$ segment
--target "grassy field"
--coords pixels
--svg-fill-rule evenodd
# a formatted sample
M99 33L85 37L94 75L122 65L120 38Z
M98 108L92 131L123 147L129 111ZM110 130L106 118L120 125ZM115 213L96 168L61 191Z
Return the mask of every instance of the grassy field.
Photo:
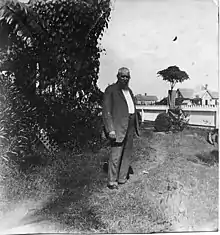
M110 148L106 147L95 153L88 152L74 157L71 153L61 152L52 163L45 168L39 168L33 173L27 177L23 176L15 180L8 180L7 185L1 188L10 188L10 204L21 210L16 213L6 212L8 196L4 193L6 199L2 206L2 212L0 227L8 223L7 218L13 218L14 227L27 224L35 226L40 223L45 222L45 226L58 224L56 228L44 232L86 232L109 233L139 233L190 231L212 231L218 229L218 151L217 146L211 146L206 141L207 130L187 129L180 133L156 133L150 128L142 127L141 138L135 139L132 165L134 172L128 183L122 186L116 191L107 189L107 176L102 168L103 164L108 158Z

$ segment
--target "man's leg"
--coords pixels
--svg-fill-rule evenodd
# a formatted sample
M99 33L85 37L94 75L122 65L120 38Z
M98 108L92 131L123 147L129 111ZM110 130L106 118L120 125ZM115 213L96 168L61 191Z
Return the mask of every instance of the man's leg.
M130 116L128 128L126 136L124 142L124 147L123 149L121 161L119 175L118 182L123 184L124 183L127 181L127 176L129 168L131 161L132 152L133 146L134 128L134 115Z
M124 144L125 143L121 143L113 142L111 144L111 154L109 159L108 170L108 185L117 185L117 181L118 177L119 168L122 152Z

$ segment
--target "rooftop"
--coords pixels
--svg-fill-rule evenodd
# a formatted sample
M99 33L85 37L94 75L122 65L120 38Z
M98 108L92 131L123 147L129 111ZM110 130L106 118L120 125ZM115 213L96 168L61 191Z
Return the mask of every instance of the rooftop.
M192 99L195 97L194 94L194 92L195 94L194 89L184 88L180 88L176 90L179 91L183 97L183 98L187 98Z
M214 99L218 99L219 97L219 93L214 91L208 91L212 97Z
M158 100L157 96L155 96L151 95L151 96L146 95L142 95L138 94L140 95L136 95L136 99L139 101L157 101Z

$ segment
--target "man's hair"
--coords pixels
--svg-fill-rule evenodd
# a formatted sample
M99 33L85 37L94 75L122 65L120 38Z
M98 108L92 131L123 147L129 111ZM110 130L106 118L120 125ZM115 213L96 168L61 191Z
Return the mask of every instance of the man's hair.
M128 75L130 78L130 73L129 69L125 67L120 67L122 68L119 68L117 75L117 77L120 77L122 75Z

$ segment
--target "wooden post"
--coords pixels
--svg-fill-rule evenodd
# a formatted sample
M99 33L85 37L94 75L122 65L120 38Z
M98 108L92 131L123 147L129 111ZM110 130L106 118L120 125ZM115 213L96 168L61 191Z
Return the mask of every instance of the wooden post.
M141 113L142 123L144 122L144 111L145 110L141 109Z

